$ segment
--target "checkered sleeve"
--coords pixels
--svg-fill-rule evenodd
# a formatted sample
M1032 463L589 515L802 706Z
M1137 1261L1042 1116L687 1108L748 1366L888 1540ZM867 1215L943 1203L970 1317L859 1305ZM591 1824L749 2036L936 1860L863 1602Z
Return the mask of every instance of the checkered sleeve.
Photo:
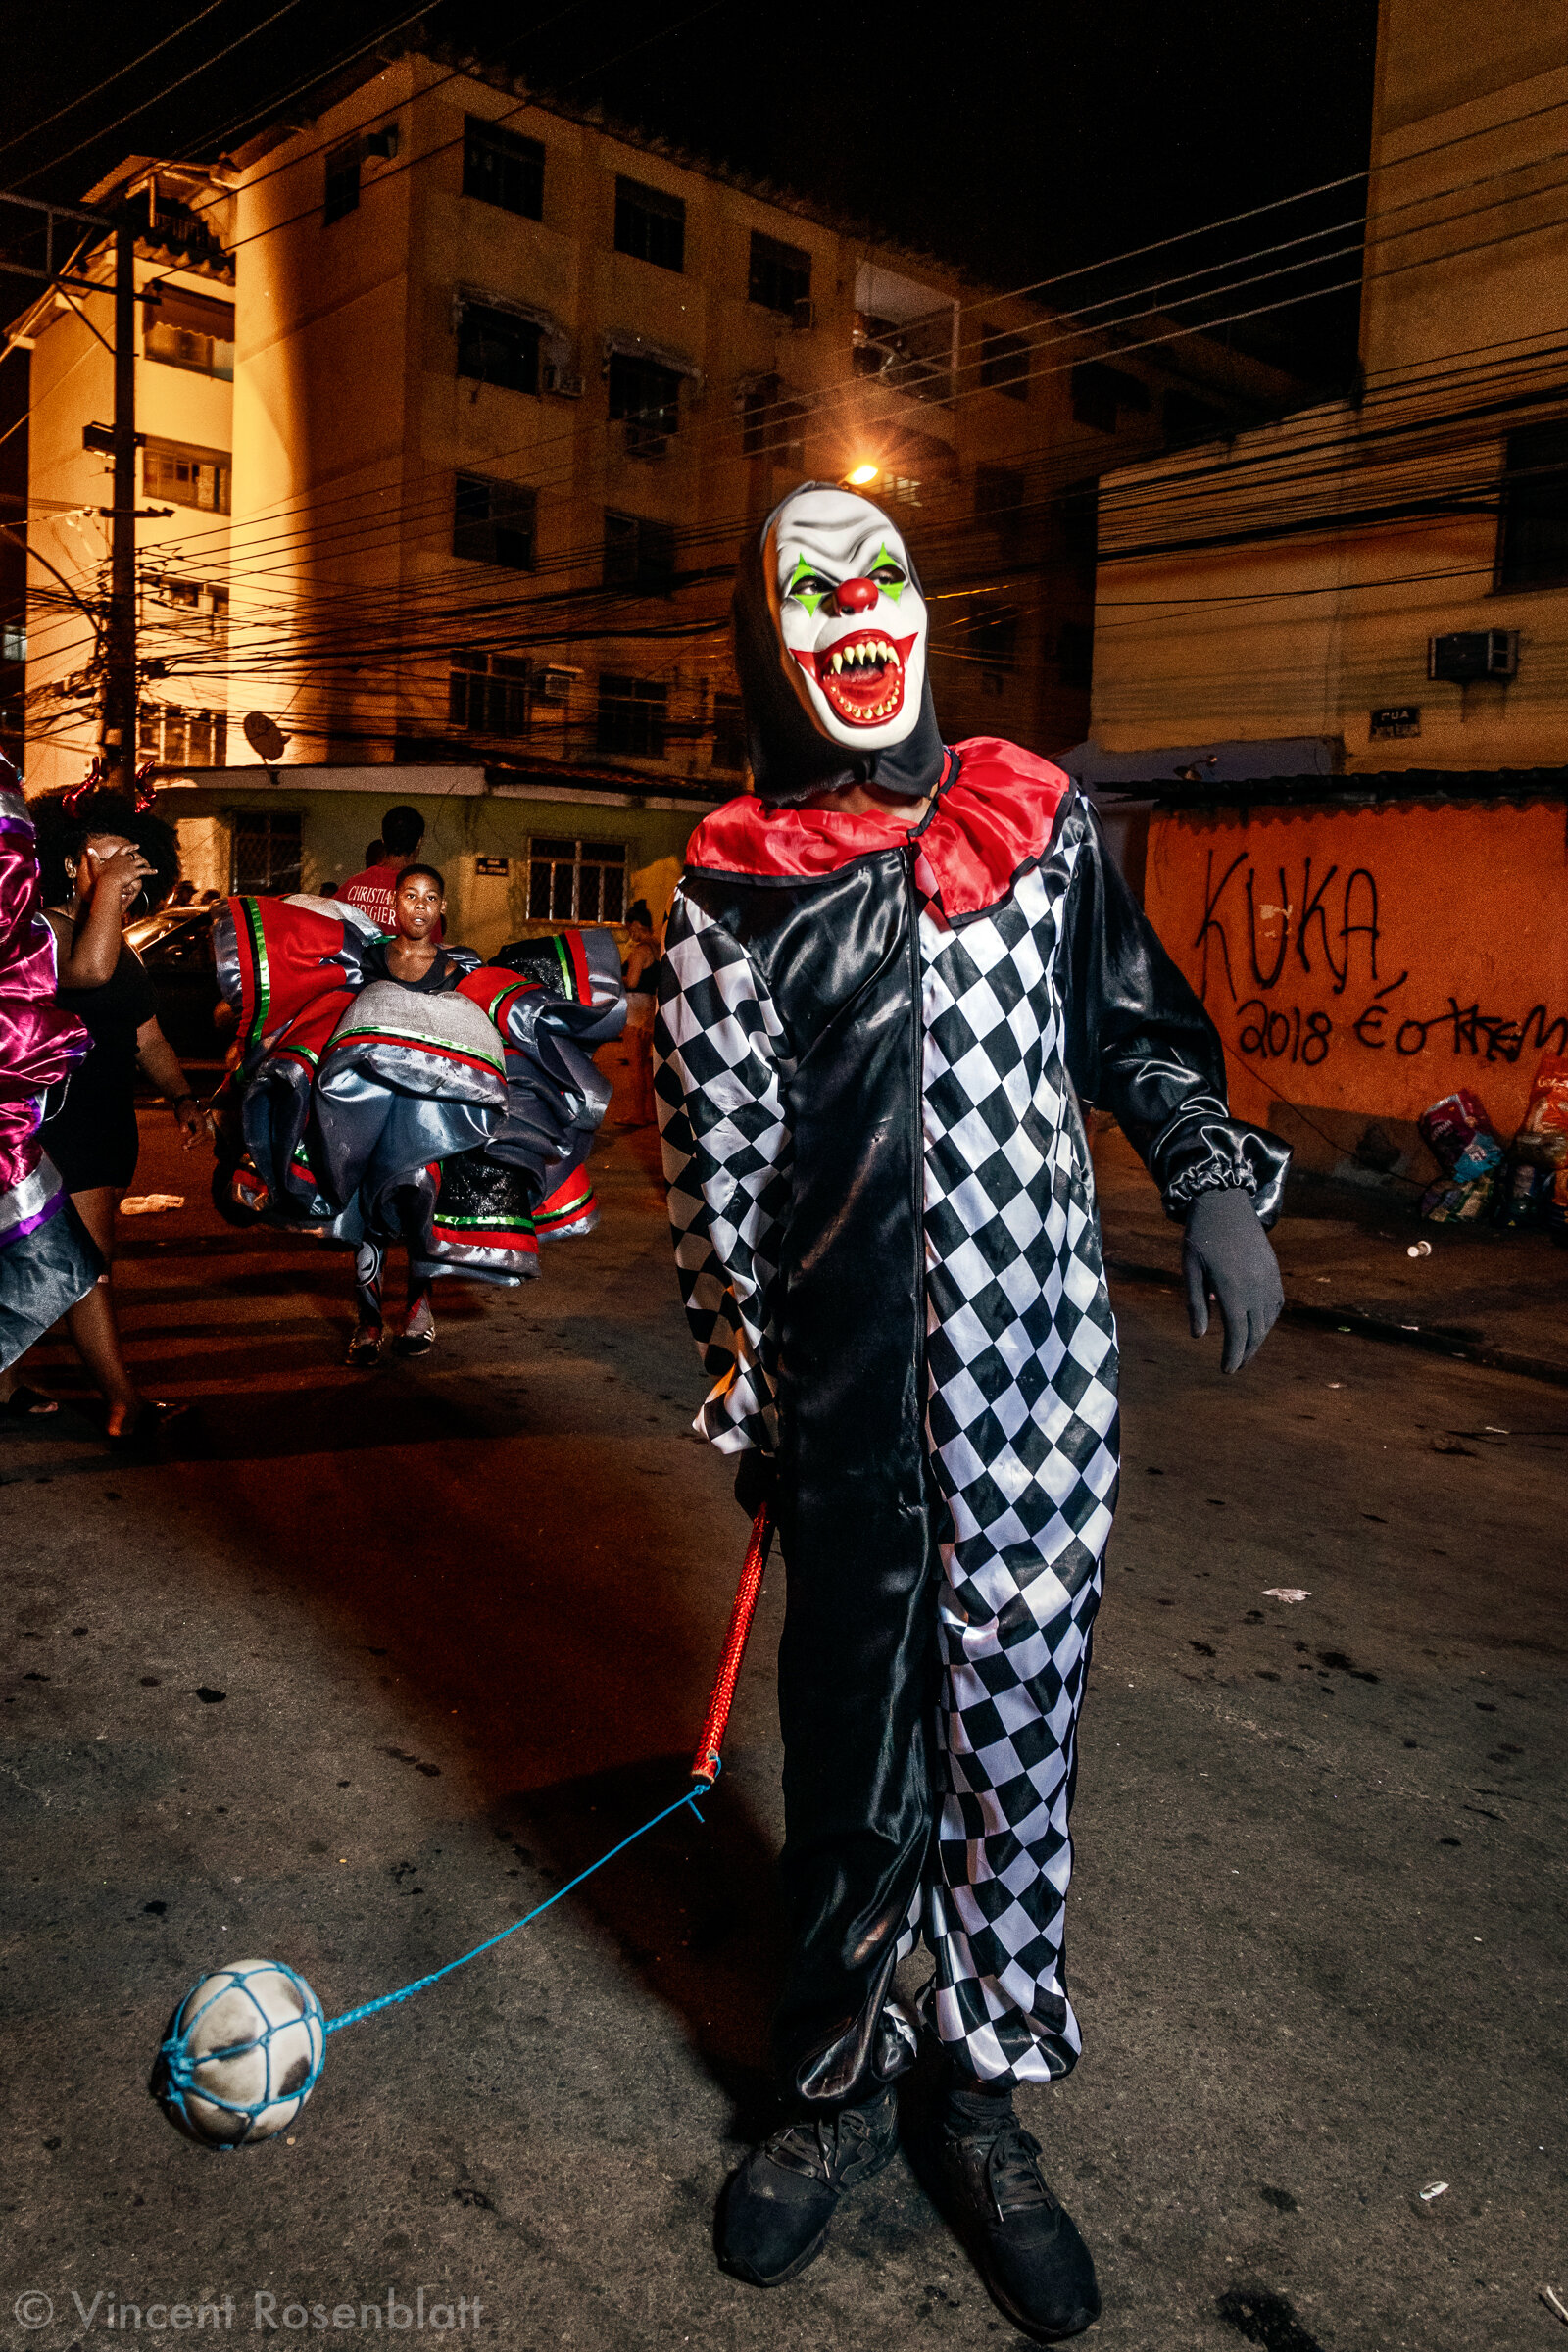
M783 1102L788 1069L782 1026L765 983L740 944L684 892L679 892L667 927L654 1033L655 1088L681 1296L711 1388L695 1422L698 1432L727 1453L777 1447L772 1295L791 1182L792 1144Z

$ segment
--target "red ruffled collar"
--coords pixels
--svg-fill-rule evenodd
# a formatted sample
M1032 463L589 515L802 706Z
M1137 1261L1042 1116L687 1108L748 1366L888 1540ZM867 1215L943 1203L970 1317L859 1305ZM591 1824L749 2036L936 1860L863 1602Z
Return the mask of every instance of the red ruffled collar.
M1043 857L1072 784L1055 765L1004 739L981 737L950 747L948 771L930 815L912 837L883 816L799 808L770 809L754 796L735 799L702 820L687 848L688 866L769 879L822 876L859 858L914 839L918 852L915 876L918 887L951 923L986 911L1006 896L1020 871Z

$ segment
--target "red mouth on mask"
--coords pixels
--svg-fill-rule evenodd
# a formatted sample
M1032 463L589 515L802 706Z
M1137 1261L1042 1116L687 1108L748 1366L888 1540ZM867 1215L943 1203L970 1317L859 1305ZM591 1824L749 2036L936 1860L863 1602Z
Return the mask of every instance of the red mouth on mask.
M818 685L836 715L850 725L880 726L899 713L903 704L907 662L916 634L897 639L867 628L838 640L826 648L809 651L791 649L800 664Z

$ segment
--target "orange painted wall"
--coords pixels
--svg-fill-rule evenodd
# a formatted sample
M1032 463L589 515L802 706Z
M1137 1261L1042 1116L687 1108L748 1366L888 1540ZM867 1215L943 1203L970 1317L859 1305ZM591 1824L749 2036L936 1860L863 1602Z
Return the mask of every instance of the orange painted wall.
M1568 814L1561 803L1537 806L1259 810L1153 817L1150 836L1145 904L1164 945L1202 998L1226 1047L1234 1109L1246 1118L1266 1119L1271 1100L1409 1120L1462 1084L1478 1092L1501 1133L1517 1127L1541 1050L1568 1051Z

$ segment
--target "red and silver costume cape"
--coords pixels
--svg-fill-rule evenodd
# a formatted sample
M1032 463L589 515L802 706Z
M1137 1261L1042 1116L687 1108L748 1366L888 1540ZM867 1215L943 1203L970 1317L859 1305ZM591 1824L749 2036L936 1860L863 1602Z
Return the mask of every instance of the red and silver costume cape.
M569 931L513 945L491 965L471 958L456 990L430 996L363 974L362 955L383 936L366 917L336 902L299 898L230 898L215 926L220 987L237 1014L241 1068L223 1089L220 1136L234 1206L279 1224L317 1226L342 1242L406 1240L420 1277L457 1273L510 1286L537 1271L538 1236L588 1232L598 1216L584 1163L611 1091L589 1058L592 1047L617 1036L625 1018L619 960L609 933Z

